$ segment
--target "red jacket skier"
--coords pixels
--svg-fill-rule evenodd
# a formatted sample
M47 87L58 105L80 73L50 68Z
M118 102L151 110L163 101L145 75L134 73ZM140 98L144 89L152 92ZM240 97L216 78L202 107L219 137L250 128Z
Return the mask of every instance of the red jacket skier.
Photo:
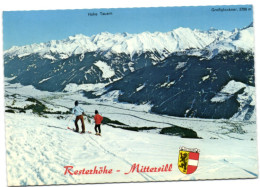
M99 114L97 110L95 110L95 114L94 118L95 122L95 129L96 135L101 135L101 128L100 128L102 120L103 120L103 117L100 115ZM97 130L98 128L98 132Z

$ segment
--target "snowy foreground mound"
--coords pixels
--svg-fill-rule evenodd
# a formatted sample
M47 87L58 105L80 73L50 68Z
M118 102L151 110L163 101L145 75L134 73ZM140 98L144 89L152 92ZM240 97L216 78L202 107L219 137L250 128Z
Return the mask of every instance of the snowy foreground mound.
M256 178L257 174L256 125L254 121L244 122L225 120L212 120L185 118L177 118L169 116L163 116L149 113L149 106L141 106L126 104L121 104L109 99L88 99L77 93L51 93L37 90L30 86L22 86L18 84L5 84L6 111L6 127L7 161L8 185L12 186L21 185L39 185L62 184L117 182L146 181L185 180L244 178ZM181 146L200 149L200 159L197 171L190 175L181 174L177 165L179 150ZM93 133L81 135L68 130L66 126L73 127L73 117L69 112L75 100L79 100L81 105L85 109L87 116L85 117L86 129ZM168 128L174 126L180 127L192 130L197 133L198 138L193 139L185 138L172 134L160 134L164 128ZM102 125L102 137L93 135L94 127L92 117L95 109L98 109L103 116L110 119L109 123ZM64 175L65 166L74 166L73 170L85 170L105 168L111 171L111 174ZM172 170L168 172L139 172L128 173L135 162L141 166L159 167L172 164Z

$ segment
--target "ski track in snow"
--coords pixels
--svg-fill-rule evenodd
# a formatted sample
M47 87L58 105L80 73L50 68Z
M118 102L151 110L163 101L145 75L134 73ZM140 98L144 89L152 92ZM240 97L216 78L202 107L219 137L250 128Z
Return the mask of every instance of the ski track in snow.
M100 148L101 149L105 152L106 152L117 158L121 160L129 165L130 168L132 164L128 161L122 157L121 157L110 151L105 148L94 139L95 138L90 137L90 139L96 143ZM156 180L147 174L143 173L137 173L139 174L147 181L151 181L151 180L155 181Z
M254 176L255 177L259 176L255 173L242 168L232 163L225 159L222 161L225 162L233 166L234 167L238 168Z

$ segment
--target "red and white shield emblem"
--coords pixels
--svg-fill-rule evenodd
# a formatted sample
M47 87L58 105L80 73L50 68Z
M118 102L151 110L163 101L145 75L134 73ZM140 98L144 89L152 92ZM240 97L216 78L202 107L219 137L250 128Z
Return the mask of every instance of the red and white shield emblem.
M181 172L185 174L191 174L195 172L197 170L199 161L199 156L200 154L198 149L193 149L182 147L181 147L179 152L178 167Z

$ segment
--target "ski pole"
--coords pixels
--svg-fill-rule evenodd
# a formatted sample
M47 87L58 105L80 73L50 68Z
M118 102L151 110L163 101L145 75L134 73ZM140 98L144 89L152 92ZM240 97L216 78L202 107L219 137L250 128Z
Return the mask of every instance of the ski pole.
M69 122L72 118L73 116L73 115L72 115L67 122L67 127Z

